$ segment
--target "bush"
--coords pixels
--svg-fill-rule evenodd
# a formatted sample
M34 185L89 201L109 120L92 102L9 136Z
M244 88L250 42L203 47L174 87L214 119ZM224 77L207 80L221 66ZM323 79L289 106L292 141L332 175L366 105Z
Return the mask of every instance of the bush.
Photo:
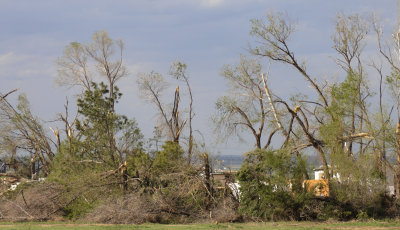
M67 219L74 220L78 219L78 218L82 217L86 214L96 206L96 202L89 202L84 196L80 196L75 200L70 203L70 204L63 208L64 214L64 215Z
M307 199L306 191L302 187L302 183L303 175L306 175L306 170L302 157L294 157L288 154L283 151L279 152L266 151L261 149L257 149L248 153L244 162L237 174L237 178L241 186L240 206L239 211L243 214L252 217L260 217L269 220L296 220L300 218L298 210Z

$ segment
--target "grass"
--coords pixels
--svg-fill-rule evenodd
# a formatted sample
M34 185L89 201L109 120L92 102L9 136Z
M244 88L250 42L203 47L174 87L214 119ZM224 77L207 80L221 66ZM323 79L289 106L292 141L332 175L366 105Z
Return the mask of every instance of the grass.
M36 222L14 223L0 223L0 229L22 229L36 230L40 229L63 230L74 229L93 230L91 229L108 230L143 229L148 230L179 229L187 229L191 230L198 229L244 229L256 230L267 229L400 229L400 221L369 221L367 222L279 222L257 223L234 223L212 224L199 224L177 225L146 224L140 225L119 225L97 224L66 223Z

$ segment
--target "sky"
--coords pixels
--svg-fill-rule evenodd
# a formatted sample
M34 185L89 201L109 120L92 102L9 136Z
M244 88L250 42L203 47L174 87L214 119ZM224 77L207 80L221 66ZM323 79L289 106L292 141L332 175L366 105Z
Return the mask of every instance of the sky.
M248 45L254 41L249 34L251 18L261 18L269 11L284 11L297 23L296 32L290 44L299 59L306 61L311 74L317 78L332 80L343 76L331 58L335 56L333 50L331 36L334 30L334 21L338 12L349 14L357 13L364 15L374 13L381 18L389 34L395 28L397 21L397 5L395 0L337 0L333 1L315 0L112 0L0 0L0 92L4 93L17 88L19 93L26 93L32 107L33 112L45 122L54 120L58 113L63 111L67 96L71 104L74 102L74 90L59 87L54 82L57 72L56 59L62 56L64 48L71 42L89 43L94 31L106 30L111 38L123 40L125 45L124 54L124 62L130 74L119 83L123 97L117 108L120 113L136 119L145 137L150 138L155 124L156 114L155 107L146 103L139 97L136 81L138 73L159 72L167 77L170 64L177 59L185 62L193 91L195 112L194 125L199 139L204 139L209 151L215 154L241 154L253 148L254 144L244 133L244 142L233 137L223 143L214 143L217 138L213 132L211 117L215 112L215 103L219 97L227 93L228 86L220 74L223 65L237 63L240 54L247 54ZM278 64L271 64L270 86L275 93L283 97L289 97L290 93L311 91L306 82L294 71ZM376 48L367 46L366 55L376 53ZM171 96L166 95L165 101L172 100ZM16 94L9 98L15 101ZM55 123L45 123L54 127ZM173 93L174 85L169 90Z

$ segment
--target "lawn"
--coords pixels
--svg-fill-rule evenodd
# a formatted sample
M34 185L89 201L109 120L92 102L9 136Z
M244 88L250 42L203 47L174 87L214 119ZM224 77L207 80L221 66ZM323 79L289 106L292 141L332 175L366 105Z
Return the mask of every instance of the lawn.
M400 221L389 221L385 222L377 221L371 221L367 222L279 222L257 223L242 223L206 224L173 225L150 224L138 225L119 225L97 224L62 223L0 223L0 229L27 229L31 230L42 229L60 230L73 229L94 229L105 230L122 229L120 230L129 229L144 229L148 230L177 229L229 229L248 229L252 230L271 229L400 229Z

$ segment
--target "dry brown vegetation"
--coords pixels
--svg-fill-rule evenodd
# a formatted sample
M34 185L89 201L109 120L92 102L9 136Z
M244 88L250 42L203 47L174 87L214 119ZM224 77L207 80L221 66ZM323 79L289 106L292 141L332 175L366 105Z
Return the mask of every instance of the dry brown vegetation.
M220 184L212 179L212 165L205 147L195 139L192 120L195 116L191 88L186 73L186 64L179 62L172 65L171 76L186 86L176 88L171 105L165 102L162 93L168 87L162 75L154 72L139 75L138 83L143 97L154 104L160 116L155 132L155 137L146 142L135 120L117 113L115 106L122 96L116 83L126 74L123 58L123 42L111 39L104 30L94 34L91 43L83 44L75 42L66 47L63 57L58 60L60 83L79 87L82 91L77 97L77 116L69 116L68 101L63 115L59 113L57 123L63 129L55 128L50 136L40 119L33 115L26 96L20 95L16 107L8 101L8 96L16 91L0 94L0 153L4 153L0 176L5 176L6 166L16 179L22 182L15 191L5 191L0 201L0 218L7 220L48 220L69 219L89 222L118 224L135 223L189 223L201 221L234 222L248 218L266 220L325 220L332 218L342 220L393 217L399 217L400 183L400 76L399 58L392 51L400 52L400 32L392 35L394 44L382 45L382 29L375 20L372 27L375 32L381 57L391 68L383 72L383 66L365 63L363 49L371 27L364 18L358 15L338 15L333 36L333 48L337 54L335 61L343 72L343 80L331 83L313 77L305 62L296 57L290 43L296 26L284 14L269 12L265 18L252 20L251 34L256 41L249 51L252 58L241 56L239 64L225 66L222 74L229 82L232 90L216 102L215 130L225 137L247 131L252 135L256 149L247 152L243 164L235 176L241 186L240 203L226 186L226 181ZM261 64L263 59L294 68L305 83L311 85L311 93L284 92L297 95L290 99L281 98L272 88ZM329 191L316 197L308 191L303 182L310 177L306 154L314 154L319 157ZM371 67L380 82L377 97L368 82L367 66ZM384 79L393 99L385 105ZM394 194L388 194L389 173L393 181ZM46 182L38 183L38 177L46 177ZM370 105L378 99L377 106Z
M123 224L162 223L188 223L208 221L229 222L236 222L242 220L242 216L237 213L237 201L229 197L221 198L217 205L209 210L195 209L189 209L185 210L179 207L179 199L172 200L168 200L168 197L158 192L152 195L141 194L133 192L125 195L116 195L108 197L85 215L78 219L80 221L94 223ZM0 201L0 218L4 221L46 221L51 220L56 221L65 220L66 211L66 207L74 201L65 189L65 188L54 183L44 183L32 185L21 185L20 189L11 192L7 192Z
M6 193L2 197L0 202L1 218L8 221L12 221L31 220L29 221L50 220L59 219L61 210L66 204L62 200L63 190L61 186L56 184L46 184L27 185L30 187L23 189L19 189L15 191Z

